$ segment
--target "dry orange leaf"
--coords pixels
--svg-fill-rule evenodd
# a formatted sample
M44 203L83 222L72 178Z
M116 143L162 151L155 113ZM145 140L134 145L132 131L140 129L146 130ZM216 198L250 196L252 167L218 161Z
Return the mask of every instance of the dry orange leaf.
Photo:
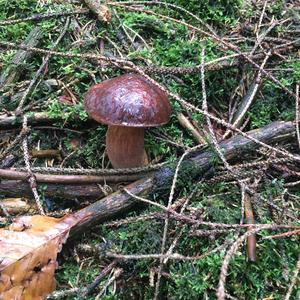
M59 219L45 216L35 215L37 216L28 216L16 218L12 224L6 228L0 229L0 300L22 300L43 299L55 289L55 283L54 274L57 264L56 260L57 254L68 237L69 231L79 220L71 215Z

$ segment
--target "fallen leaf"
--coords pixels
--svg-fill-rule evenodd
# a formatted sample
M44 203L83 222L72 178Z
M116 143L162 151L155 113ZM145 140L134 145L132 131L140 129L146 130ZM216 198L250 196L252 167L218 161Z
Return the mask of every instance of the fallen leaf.
M55 289L55 284L54 273L57 266L56 258L61 249L63 243L67 240L70 228L79 221L71 215L59 219L45 216L35 215L37 216L27 216L16 218L12 224L6 228L0 229L0 299L4 300L19 299L17 300L43 299Z

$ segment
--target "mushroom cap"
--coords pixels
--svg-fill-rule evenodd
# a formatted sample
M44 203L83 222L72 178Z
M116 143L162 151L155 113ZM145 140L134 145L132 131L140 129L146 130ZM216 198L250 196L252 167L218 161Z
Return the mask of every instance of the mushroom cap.
M150 82L142 76L134 74L127 74L110 79L97 84L90 88L85 97L85 108L89 116L98 122L109 125L115 125L135 127L152 127L162 125L169 121L171 113L171 107L166 93Z

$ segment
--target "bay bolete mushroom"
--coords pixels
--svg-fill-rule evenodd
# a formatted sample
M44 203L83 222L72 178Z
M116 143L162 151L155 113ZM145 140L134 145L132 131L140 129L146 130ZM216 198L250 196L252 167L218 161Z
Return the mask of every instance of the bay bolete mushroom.
M149 162L144 148L144 131L146 127L151 127L163 125L169 121L171 112L171 107L166 93L150 82L142 76L134 74L126 74L95 85L88 91L85 97L85 108L89 116L100 123L108 125L106 140L107 154L114 168L130 168L144 166Z

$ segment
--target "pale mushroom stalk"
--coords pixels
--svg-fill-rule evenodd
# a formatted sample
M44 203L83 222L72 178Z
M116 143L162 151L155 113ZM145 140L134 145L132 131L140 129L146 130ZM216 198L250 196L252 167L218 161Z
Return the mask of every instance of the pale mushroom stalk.
M132 168L137 167L144 166L148 164L148 160L147 155L144 148L144 128L134 127L129 127L112 125L108 127L106 135L106 146L107 154L111 163L114 168Z

